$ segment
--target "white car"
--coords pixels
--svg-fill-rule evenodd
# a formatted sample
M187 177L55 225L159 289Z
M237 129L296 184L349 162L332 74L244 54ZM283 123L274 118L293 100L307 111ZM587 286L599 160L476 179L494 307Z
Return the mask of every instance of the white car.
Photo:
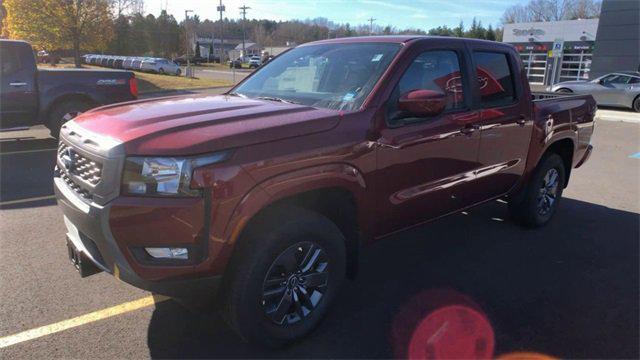
M169 74L180 75L181 71L180 66L173 62L173 61L161 58L147 58L142 61L140 68L141 71L153 72L161 74Z
M252 56L249 60L249 62L248 63L250 68L258 68L260 65L261 67L262 62L261 58L258 56Z

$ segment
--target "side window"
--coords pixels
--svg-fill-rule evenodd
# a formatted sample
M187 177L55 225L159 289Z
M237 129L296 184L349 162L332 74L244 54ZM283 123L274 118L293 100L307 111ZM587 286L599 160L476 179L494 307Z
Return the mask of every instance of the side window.
M3 47L2 52L2 56L0 57L1 75L9 75L13 74L19 70L20 70L20 63L17 55L17 49L9 47Z
M402 77L392 94L389 103L389 107L388 118L392 121L400 115L397 109L397 102L400 96L414 90L432 90L440 92L447 96L447 105L444 111L455 109L463 108L465 105L462 76L460 69L460 65L457 53L450 50L435 50L425 52L417 56L413 61Z
M512 104L516 99L514 82L514 77L508 62L507 55L503 53L489 52L474 52L473 54L476 65L477 80L480 89L481 103L483 107L498 107Z
M640 84L640 78L636 77L632 77L629 82L629 84Z

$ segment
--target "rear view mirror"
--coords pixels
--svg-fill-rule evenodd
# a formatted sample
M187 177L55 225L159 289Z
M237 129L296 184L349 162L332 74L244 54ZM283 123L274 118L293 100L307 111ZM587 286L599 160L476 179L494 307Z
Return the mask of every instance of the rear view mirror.
M447 104L447 99L446 95L440 92L431 90L413 90L402 95L398 100L398 109L407 114L412 116L419 117L434 116L443 112Z

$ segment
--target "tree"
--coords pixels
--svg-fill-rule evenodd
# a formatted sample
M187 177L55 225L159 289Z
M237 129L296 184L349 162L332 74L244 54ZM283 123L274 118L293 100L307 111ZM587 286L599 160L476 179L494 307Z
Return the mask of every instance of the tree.
M598 18L600 13L601 2L596 0L531 0L525 5L515 5L505 10L501 19L503 23L534 22L554 21L576 19L581 19Z
M200 58L201 56L200 47L200 43L196 41L194 55L196 58Z
M465 32L464 28L464 24L462 20L461 20L458 26L459 27L454 28L453 31L454 36L459 37L464 37Z
M496 41L497 37L492 25L489 25L488 29L486 31L484 38L487 40Z
M5 0L8 14L8 31L10 37L28 40L37 47L50 50L63 49L73 49L76 68L81 66L80 55L81 50L90 50L105 49L113 33L113 23L109 0Z

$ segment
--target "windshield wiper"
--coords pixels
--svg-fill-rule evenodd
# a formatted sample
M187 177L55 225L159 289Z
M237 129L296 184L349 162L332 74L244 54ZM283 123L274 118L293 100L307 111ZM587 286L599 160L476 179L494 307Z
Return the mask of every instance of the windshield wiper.
M285 99L277 97L265 96L259 96L261 97L256 97L256 99L279 102L291 104L299 104L301 103L290 100Z

